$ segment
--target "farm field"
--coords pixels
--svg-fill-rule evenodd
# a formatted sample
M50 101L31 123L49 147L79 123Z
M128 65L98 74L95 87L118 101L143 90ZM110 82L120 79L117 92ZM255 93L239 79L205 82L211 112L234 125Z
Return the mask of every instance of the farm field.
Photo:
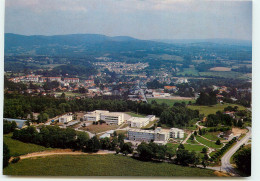
M182 72L178 72L177 75L186 76L186 75L191 76L199 76L199 72L194 68L184 68Z
M222 142L221 145L216 145L215 142L212 142L205 139L199 136L196 136L196 140L205 145L212 148L218 149L222 147L223 146Z
M180 103L185 102L185 104L188 104L190 100L193 104L195 101L195 100L191 98L192 99L187 99L179 100L175 99L177 100L173 99L167 99L151 98L146 99L148 100L148 103L150 103L154 100L159 104L165 103L166 104L170 106L172 106L176 103Z
M10 155L13 156L18 156L34 152L37 152L46 150L50 150L53 148L48 148L38 145L29 143L25 143L17 140L12 139L12 133L11 133L3 136L3 139L5 143L6 143L10 151Z
M9 165L3 172L4 175L22 175L31 176L35 175L42 176L189 176L210 177L215 176L213 170L198 168L185 167L172 164L168 163L163 163L145 162L137 160L132 158L119 155L90 155L86 156L78 155L80 156L62 155L64 156L59 156L39 157L35 159L27 159L21 160L17 163Z
M226 104L218 104L211 106L204 106L192 105L188 105L188 108L195 110L199 110L200 114L204 114L206 116L210 114L214 114L218 111L223 111L225 107L230 106L238 106L238 109L241 110L245 110L246 108L240 105L232 104L224 103Z
M199 72L200 76L211 77L221 77L225 78L227 77L236 79L241 78L243 74L238 72L230 71L223 72L223 71L211 71L207 72Z

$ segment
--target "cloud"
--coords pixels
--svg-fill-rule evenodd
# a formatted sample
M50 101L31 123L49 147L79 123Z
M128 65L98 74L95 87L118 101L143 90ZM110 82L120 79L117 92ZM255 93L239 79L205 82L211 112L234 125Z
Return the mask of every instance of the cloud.
M86 12L87 10L87 6L82 6L82 3L85 1L79 0L12 0L10 1L6 1L6 8L19 9L26 9L35 12L42 13L40 12L51 11L67 11Z

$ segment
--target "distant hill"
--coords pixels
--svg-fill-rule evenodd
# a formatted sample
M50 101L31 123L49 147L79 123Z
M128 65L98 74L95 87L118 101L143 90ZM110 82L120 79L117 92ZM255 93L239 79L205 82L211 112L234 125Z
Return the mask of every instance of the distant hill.
M226 45L231 45L248 46L252 46L252 41L250 40L246 40L228 39L154 39L153 41L161 42L165 43L174 44L186 44L207 43L219 44Z
M127 51L145 50L149 51L152 50L156 50L173 46L165 43L146 40L139 40L131 37L125 36L119 36L111 37L103 35L95 34L81 34L59 35L49 36L35 35L29 36L7 33L5 35L5 51L6 55L28 54L41 55L57 55L86 54L84 53L94 54L98 52L101 53L109 53Z
M8 33L5 33L5 56L22 55L34 56L35 55L73 57L98 57L106 55L115 60L120 61L128 61L135 62L144 61L157 62L160 60L169 60L169 57L178 57L182 59L186 57L195 57L202 56L206 59L210 60L215 59L216 56L229 60L251 60L252 48L251 41L242 40L220 39L192 40L143 40L137 39L127 36L117 36L113 37L97 34L80 34L58 35L49 36L37 35L28 36ZM169 54L168 58L164 56ZM214 54L214 56L210 56L210 54Z

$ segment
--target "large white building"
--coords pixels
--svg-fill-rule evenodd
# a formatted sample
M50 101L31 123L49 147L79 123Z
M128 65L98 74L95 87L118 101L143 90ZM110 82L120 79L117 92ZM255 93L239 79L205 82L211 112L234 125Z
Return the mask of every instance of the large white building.
M131 126L129 127L135 127L140 128L145 126L150 123L149 122L149 120L151 119L147 118L133 117L129 118L131 119L128 119L127 123L129 123L127 124Z
M156 117L154 116L156 115L149 115L144 118L136 117L131 117L130 120L129 118L127 122L130 127L135 127L140 128L145 126L149 124L150 121L154 121Z
M165 144L170 138L183 138L184 136L184 131L180 129L175 128L167 129L163 129L159 127L154 130L150 130L134 129L129 129L128 132L128 139L132 141L141 141L148 142L152 141Z
M169 130L163 129L162 129L159 127L154 130L148 130L136 129L132 129L128 130L128 139L134 141L143 141L148 142L152 141L157 142L166 142L170 137Z
M170 131L170 138L184 138L184 131L180 129L176 128L171 128Z
M65 123L69 122L73 120L73 116L71 115L62 115L64 116L59 117L59 122L64 123Z
M116 112L112 112L101 110L95 110L97 111L89 112L85 115L84 116L84 120L89 121L97 121L102 120L106 122L108 124L114 124L119 125L123 123L124 121L124 114L122 113Z

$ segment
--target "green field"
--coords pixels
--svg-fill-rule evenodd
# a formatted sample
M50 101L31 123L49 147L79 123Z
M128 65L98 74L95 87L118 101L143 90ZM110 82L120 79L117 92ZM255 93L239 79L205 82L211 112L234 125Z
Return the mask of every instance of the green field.
M230 78L239 79L237 78L242 78L242 76L243 74L238 72L228 71L224 72L220 71L222 72L212 71L208 71L210 72L199 72L200 76L211 77L219 77L228 78L226 77Z
M69 92L65 92L64 91L66 97L72 97L85 95L86 94L78 93ZM59 96L64 92L56 92L54 93L58 96Z
M184 68L182 72L178 72L177 75L184 76L186 75L191 76L199 76L199 72L194 68Z
M166 143L167 147L171 148L172 150L176 150L178 148L179 144L167 143L167 145Z
M12 134L11 132L11 134L7 134L3 136L3 139L4 141L7 145L10 151L10 155L13 156L18 156L34 152L37 152L46 150L50 150L53 148L48 148L34 144L21 142L22 141L15 140L11 138Z
M190 151L201 152L202 150L205 146L201 145L196 145L184 144L185 149Z
M230 106L238 106L238 109L241 110L245 110L246 108L240 105L232 104L224 103L226 104L218 104L211 106L203 106L193 105L189 105L188 108L195 110L199 110L200 114L204 114L206 116L210 114L214 114L218 111L223 111L225 107Z
M221 132L207 132L206 134L202 135L204 137L208 139L213 141L217 141L218 139L221 140L225 140L223 138L219 138L217 135Z
M188 139L186 143L193 144L199 144L194 140Z
M196 140L205 145L212 148L218 149L222 147L223 146L222 142L221 145L216 145L215 142L212 142L205 139L199 136L196 136Z
M29 176L33 175L46 176L193 176L206 176L208 177L215 176L212 170L198 168L184 167L168 163L163 163L145 162L136 160L132 158L119 155L93 155L81 156L64 155L60 156L39 157L36 159L27 159L21 160L17 163L9 165L3 172L4 175L24 175Z
M143 118L147 116L145 115L137 114L133 112L124 112L127 114L133 117L139 117Z
M190 101L193 103L195 102L195 100L191 98L190 100L184 99L182 100L166 99L149 98L147 99L148 101L148 103L150 103L154 100L159 104L165 103L166 104L170 106L172 106L176 103L180 103L185 102L187 105L189 102Z

